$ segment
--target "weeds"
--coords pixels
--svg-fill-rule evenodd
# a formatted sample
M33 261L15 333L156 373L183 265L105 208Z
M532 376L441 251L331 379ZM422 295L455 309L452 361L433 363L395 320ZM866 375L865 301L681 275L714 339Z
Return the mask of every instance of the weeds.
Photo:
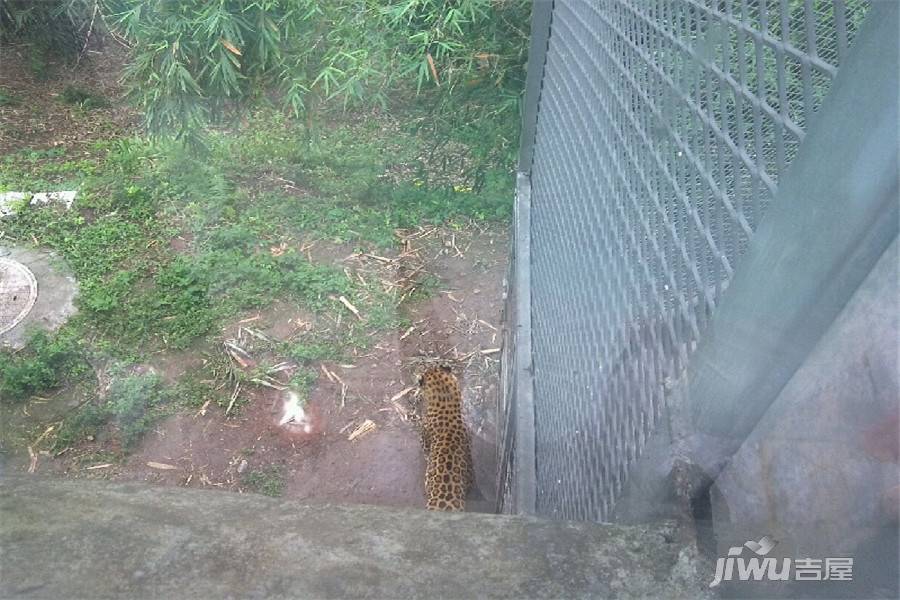
M202 406L212 395L212 390L200 382L187 380L170 387L164 386L158 374L139 374L117 375L109 387L104 401L100 403L89 401L63 420L54 444L54 449L61 449L77 443L89 437L96 437L99 431L110 424L114 426L125 452L132 450L147 431L172 410L185 406Z
M9 238L55 249L73 268L80 284L78 329L99 333L118 357L139 357L134 349L183 348L209 333L221 319L242 310L263 306L280 296L318 312L327 309L339 295L352 299L365 291L336 268L311 262L297 250L297 241L311 235L380 246L393 245L395 229L455 219L506 219L511 209L511 180L501 173L489 178L479 193L462 184L428 185L427 166L417 158L422 141L391 126L348 125L323 132L313 144L303 142L302 128L271 114L260 114L241 135L218 138L208 159L193 159L175 146L128 138L94 146L105 158L59 161L66 153L60 150L21 152L3 161L11 168L0 175L0 186L33 189L44 183L67 181L81 185L74 211L28 206L6 227ZM261 182L273 171L314 194L301 197L243 187L246 178ZM390 327L398 323L392 298L382 295L374 300L374 328ZM192 236L191 252L175 252L168 241L183 231ZM85 101L84 95L70 89L70 100Z
M191 377L182 377L168 392L168 396L173 405L191 408L201 408L208 402L216 400L218 396L213 388L208 384Z
M0 107L8 107L17 106L21 104L21 102L18 97L4 89L0 88Z
M90 110L98 108L105 108L110 106L109 100L103 96L94 93L84 88L70 85L64 88L61 95L61 99L64 103L77 106L85 110Z
M44 81L50 77L50 66L48 58L48 51L46 45L42 44L35 44L29 47L28 64L29 69L36 79Z
M84 374L88 367L80 356L80 350L77 342L72 336L59 336L52 338L43 332L36 332L30 339L27 350L16 354L8 352L0 353L0 399L7 402L20 402L37 393L60 386L68 378Z
M89 437L96 437L101 428L109 421L109 415L105 408L88 402L64 419L55 439L53 446L53 450L61 450L71 446Z
M349 277L342 268L314 261L300 249L308 241L349 242L362 249L396 245L395 229L435 224L508 218L512 207L512 178L502 171L490 171L480 189L472 189L451 162L439 164L423 150L425 143L412 130L374 121L323 128L315 133L270 111L256 115L245 129L211 137L209 154L201 159L187 154L177 144L155 143L136 137L93 143L90 155L72 155L61 149L21 151L1 159L0 189L28 190L79 189L73 209L27 206L4 224L4 242L49 248L67 262L79 280L78 313L57 336L37 335L22 352L0 354L0 398L11 403L71 382L88 385L86 356L100 356L124 362L140 362L148 353L173 348L219 346L213 335L227 319L245 310L262 308L281 299L323 320L326 313L345 310L336 301L341 295L359 308L366 320L347 318L325 335L312 333L276 349L301 365L288 384L306 399L317 379L316 362L341 358L372 343L375 331L408 326L397 310L398 294L355 276ZM168 388L154 375L119 375L101 402L95 398L69 414L58 431L55 448L66 448L106 429L117 431L126 452L161 418L174 410L197 409L210 400L225 409L230 393L218 393L194 374ZM246 486L277 496L284 484L277 470L248 473ZM204 367L203 379L234 382L233 366L220 351ZM413 296L418 300L435 291L437 283L426 279ZM78 105L89 100L73 91L68 97ZM172 242L177 237L187 241L177 248Z
M269 466L262 469L249 471L241 479L241 483L245 486L258 493L273 497L281 496L285 487L284 475L281 468L274 466Z
M306 364L317 361L326 360L334 360L340 356L340 351L332 344L316 341L310 342L303 342L292 344L287 350L287 354L292 358L302 364Z
M161 409L169 398L162 386L159 376L151 374L145 375L131 375L114 380L110 387L104 409L115 424L120 434L124 450L131 449L147 430L149 430L162 415Z

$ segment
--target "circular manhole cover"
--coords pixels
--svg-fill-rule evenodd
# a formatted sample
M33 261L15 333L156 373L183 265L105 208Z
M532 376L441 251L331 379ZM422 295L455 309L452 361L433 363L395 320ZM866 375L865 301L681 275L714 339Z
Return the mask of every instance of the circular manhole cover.
M16 261L6 258L0 258L0 334L6 333L22 321L32 309L37 298L37 282L32 272L24 265Z

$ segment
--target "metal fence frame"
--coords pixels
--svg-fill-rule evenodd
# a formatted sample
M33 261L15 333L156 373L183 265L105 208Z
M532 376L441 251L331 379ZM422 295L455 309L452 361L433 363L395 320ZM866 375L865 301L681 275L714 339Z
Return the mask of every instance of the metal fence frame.
M497 512L533 514L535 510L535 478L534 427L531 335L530 270L530 250L531 228L530 220L531 194L530 176L544 68L550 31L553 2L540 0L533 3L530 45L519 158L516 181L513 239L504 322L500 415L498 421L501 425L497 502Z
M882 2L873 4L852 49L839 48L845 61L790 168L773 188L778 200L760 223L722 299L716 305L696 352L690 355L684 376L675 383L665 418L668 427L658 427L620 496L631 500L649 488L661 489L674 457L686 459L714 476L733 454L898 233L897 143L898 35L900 16L897 2ZM555 2L535 0L532 19L532 35L517 182L514 240L505 317L502 397L499 418L501 429L498 511L531 515L536 511L536 461L534 395L531 310L531 176L545 67Z

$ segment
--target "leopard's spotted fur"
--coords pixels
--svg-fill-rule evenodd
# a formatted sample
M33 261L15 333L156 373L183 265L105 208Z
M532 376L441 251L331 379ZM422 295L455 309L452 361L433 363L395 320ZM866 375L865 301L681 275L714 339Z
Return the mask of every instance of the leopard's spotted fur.
M422 440L427 462L425 479L426 497L426 507L431 510L464 511L467 492L474 482L472 461L468 434L462 417L460 387L457 379L448 367L431 367L424 372L419 381L425 405L425 415L423 421Z

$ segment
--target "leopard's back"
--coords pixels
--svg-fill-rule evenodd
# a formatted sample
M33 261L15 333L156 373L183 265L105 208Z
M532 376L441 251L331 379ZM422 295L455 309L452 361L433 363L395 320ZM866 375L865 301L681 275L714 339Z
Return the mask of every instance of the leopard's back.
M474 480L469 437L462 416L461 393L458 381L449 369L442 367L433 367L426 370L420 380L425 409L423 421L423 446L426 453L426 508L433 510L464 511L466 495Z

